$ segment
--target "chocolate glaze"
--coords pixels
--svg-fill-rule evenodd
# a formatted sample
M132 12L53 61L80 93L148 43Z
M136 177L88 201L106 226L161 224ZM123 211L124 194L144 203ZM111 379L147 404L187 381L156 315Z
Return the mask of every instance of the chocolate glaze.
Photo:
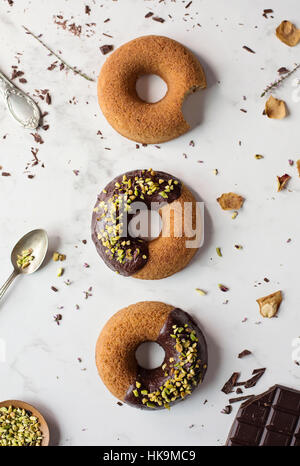
M197 357L200 359L199 368L195 370L195 375L192 379L196 382L193 386L192 391L201 383L205 375L207 367L207 345L203 334L198 326L189 314L176 307L169 314L162 328L156 341L165 350L165 357L162 366L151 370L145 369L138 365L136 380L129 388L123 400L132 406L143 409L160 409L165 407L163 406L147 407L142 401L142 396L136 397L133 392L136 388L136 382L141 383L141 389L146 389L150 393L157 391L171 376L165 376L165 371L169 372L170 366L169 358L174 358L175 365L179 360L179 354L175 347L174 339L170 336L173 332L173 324L182 327L187 324L189 329L194 330L198 340L197 345ZM175 401L168 404L171 406L183 399L179 398ZM162 367L165 363L168 367L163 370ZM188 366L184 368L188 373Z
M124 235L118 242L130 240L130 244L121 247L126 251L130 249L132 254L130 259L125 256L124 262L120 263L117 259L116 254L112 254L107 247L103 245L101 239L98 238L98 233L108 225L106 218L100 219L103 209L99 208L99 202L104 201L106 205L111 205L110 200L116 196L125 194L125 188L122 184L124 174L129 181L133 184L136 176L144 180L150 178L154 183L158 183L159 179L164 181L159 184L159 189L151 195L144 193L144 198L141 197L141 190L137 186L138 192L134 202L143 202L150 210L151 202L155 202L161 205L165 203L170 203L179 198L181 193L181 182L167 173L158 171L154 172L147 170L134 170L121 175L112 180L98 196L95 206L99 210L93 212L91 230L92 228L92 239L100 256L109 268L125 276L133 275L145 265L148 259L148 242L144 239L130 237L129 233L124 231ZM172 184L173 188L168 194L166 198L162 197L159 193L167 187L170 180L174 180ZM128 225L133 216L132 214L128 214ZM120 183L120 187L116 187L116 183ZM174 184L175 180L177 184Z

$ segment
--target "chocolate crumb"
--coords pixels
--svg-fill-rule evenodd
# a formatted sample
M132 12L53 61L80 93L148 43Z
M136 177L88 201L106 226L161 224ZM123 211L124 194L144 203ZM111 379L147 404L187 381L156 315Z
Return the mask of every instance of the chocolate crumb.
M221 413L224 414L230 414L232 411L232 406L230 405L226 405L224 409L222 409Z
M85 13L88 15L90 15L91 9L87 4L85 7Z
M10 176L12 175L8 172L2 172L2 176L8 177L6 176Z
M236 390L236 394L242 394L243 392L243 391L239 386Z
M248 355L252 354L252 352L246 349L244 350L240 353L238 354L238 358L242 358Z
M154 13L152 12L148 12L145 16L145 18L149 18L149 17L153 16Z
M52 286L51 285L51 289L55 292L58 292L58 289L56 287Z
M113 49L114 48L113 45L109 44L107 44L102 46L101 45L100 50L103 55L105 55L111 52Z

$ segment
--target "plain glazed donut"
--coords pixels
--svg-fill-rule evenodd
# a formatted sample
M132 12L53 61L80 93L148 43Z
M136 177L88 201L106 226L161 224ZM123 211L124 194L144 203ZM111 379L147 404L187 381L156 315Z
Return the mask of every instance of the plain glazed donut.
M98 80L98 99L102 112L112 127L126 138L143 143L161 143L175 138L188 131L190 127L182 115L182 104L185 96L199 88L206 88L206 78L201 65L192 52L176 41L163 36L150 35L137 38L125 44L112 53L102 67ZM147 74L154 74L160 76L167 84L168 90L163 99L154 103L147 103L139 98L136 91L136 82L139 77Z
M115 178L102 191L97 199L92 218L92 237L99 255L112 270L123 275L141 279L159 279L167 277L183 269L190 261L197 251L199 247L187 247L187 240L195 237L195 233L186 232L185 220L189 217L189 224L200 234L201 225L197 225L197 212L199 208L193 195L178 179L166 173L151 170L136 170L128 172ZM125 229L121 210L120 198L128 215L128 224L133 216L130 212L134 202L142 202L147 209L151 209L151 202L157 203L162 220L162 230L160 236L150 241L140 238L132 238ZM190 212L185 212L185 203L190 203L191 208ZM178 236L176 232L179 225L183 236ZM164 221L167 217L168 221Z
M96 346L96 363L100 377L111 393L120 400L138 408L153 409L168 408L173 404L185 398L202 382L207 368L207 348L205 339L200 329L188 313L160 302L149 302L145 301L131 305L114 314L106 324L100 334ZM154 341L161 345L165 352L165 357L163 363L160 367L149 370L139 366L135 357L136 350L140 344L147 341Z

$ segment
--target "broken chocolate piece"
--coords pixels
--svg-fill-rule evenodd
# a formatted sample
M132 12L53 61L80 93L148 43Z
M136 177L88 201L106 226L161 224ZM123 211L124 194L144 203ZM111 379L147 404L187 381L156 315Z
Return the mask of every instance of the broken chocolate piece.
M240 375L240 373L236 372L235 371L224 385L221 390L223 392L226 394L228 394L232 392L234 387L237 383L237 381Z
M264 373L266 369L267 368L260 368L262 369L257 369L253 370L252 375L253 373L253 377L246 381L244 385L245 388L250 388L255 386L258 381L262 376Z

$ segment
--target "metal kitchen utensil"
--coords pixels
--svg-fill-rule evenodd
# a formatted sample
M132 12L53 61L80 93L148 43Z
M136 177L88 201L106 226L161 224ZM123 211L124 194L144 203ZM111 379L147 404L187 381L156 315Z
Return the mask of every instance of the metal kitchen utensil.
M46 231L42 229L37 229L28 233L20 239L13 249L11 255L11 261L14 268L13 272L8 279L0 289L0 299L2 298L10 285L16 277L20 274L30 274L36 271L41 265L46 255L48 248L48 237ZM23 251L30 248L33 250L31 254L35 257L30 264L25 268L20 268L17 263L18 255L21 255Z
M38 107L34 101L27 95L13 84L8 79L1 71L0 73L0 93L9 112L12 117L22 126L27 129L35 129L38 127L40 119L40 112Z

